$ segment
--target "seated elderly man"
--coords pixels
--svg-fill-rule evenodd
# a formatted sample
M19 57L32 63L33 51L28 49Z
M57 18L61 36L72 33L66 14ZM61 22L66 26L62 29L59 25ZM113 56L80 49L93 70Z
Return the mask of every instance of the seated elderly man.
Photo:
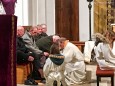
M44 79L43 72L40 62L41 55L48 56L46 55L50 55L46 52L44 52L40 50L39 49L36 45L34 40L33 35L37 34L36 33L37 28L36 27L32 27L29 32L25 31L25 29L23 27L19 26L18 29L21 33L20 32L20 36L23 40L25 44L25 45L29 51L33 53L35 56L33 63L33 70L35 70L39 71L39 72L41 76L40 78L42 79L43 77Z
M27 47L26 47L24 42L22 38L21 37L23 32L21 30L20 31L18 27L17 32L17 38L16 42L17 40L16 46L17 60L17 64L20 64L18 65L23 64L30 63L34 63L35 59L34 60L35 56ZM30 70L31 74L30 72L29 76L27 76L27 81L26 79L24 84L27 85L37 85L37 84L34 80L33 78L32 80L32 70ZM32 64L31 65L32 67ZM31 69L31 68L30 67L30 69Z
M45 24L41 24L42 30L42 32L43 34L49 36L46 34L47 30L47 25Z
M37 25L37 29L38 27L37 31L37 35L34 36L35 40L36 41L40 39L41 38L48 36L47 34L42 31L43 29L41 25Z

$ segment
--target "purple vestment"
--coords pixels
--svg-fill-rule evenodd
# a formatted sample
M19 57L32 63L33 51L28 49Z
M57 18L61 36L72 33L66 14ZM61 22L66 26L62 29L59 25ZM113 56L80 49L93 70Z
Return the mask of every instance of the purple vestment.
M15 2L18 0L0 0L2 3L4 8L7 15L10 15L15 13Z

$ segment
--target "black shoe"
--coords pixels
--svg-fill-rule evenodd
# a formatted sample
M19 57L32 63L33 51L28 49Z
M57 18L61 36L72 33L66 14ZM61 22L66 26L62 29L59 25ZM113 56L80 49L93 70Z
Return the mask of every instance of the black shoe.
M29 79L33 84L34 85L38 85L38 83L34 81L36 80L32 79Z
M34 79L28 79L26 80L25 80L24 84L27 85L38 85L37 81L36 83Z
M40 82L45 84L46 82L46 80L41 80Z
M56 79L53 83L53 86L57 86L57 82Z
M25 80L24 85L32 85L33 83L29 80Z
M44 78L39 79L42 80L40 82L45 84L46 83L46 79Z

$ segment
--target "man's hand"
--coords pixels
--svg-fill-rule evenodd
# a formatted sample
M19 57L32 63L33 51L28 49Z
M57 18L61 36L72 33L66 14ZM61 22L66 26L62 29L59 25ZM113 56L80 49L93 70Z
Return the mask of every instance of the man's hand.
M29 56L28 61L33 61L35 59L31 56Z
M49 56L49 53L48 52L44 52L44 56Z

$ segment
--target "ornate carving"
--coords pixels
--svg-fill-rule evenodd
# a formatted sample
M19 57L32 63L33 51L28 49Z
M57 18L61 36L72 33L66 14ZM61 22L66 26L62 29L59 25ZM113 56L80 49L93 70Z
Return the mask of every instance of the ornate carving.
M94 0L94 32L98 32L103 33L105 30L109 29L111 24L114 23L115 23L115 0Z

